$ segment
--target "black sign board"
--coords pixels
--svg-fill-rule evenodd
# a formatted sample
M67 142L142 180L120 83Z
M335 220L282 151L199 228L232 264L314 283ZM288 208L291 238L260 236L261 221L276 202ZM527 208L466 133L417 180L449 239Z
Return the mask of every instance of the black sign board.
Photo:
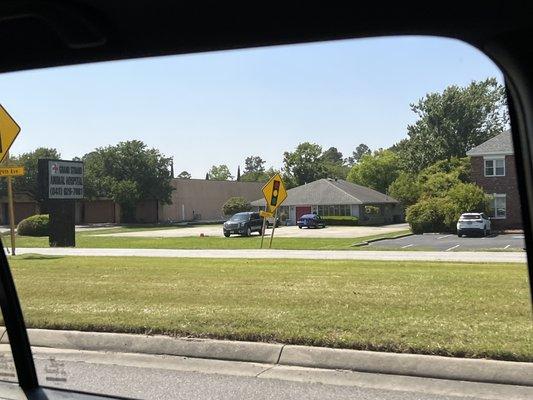
M63 160L38 159L38 176L39 196L44 209L49 215L49 243L51 247L75 247L75 199L82 199L84 195L83 184L83 175L84 167L83 162Z

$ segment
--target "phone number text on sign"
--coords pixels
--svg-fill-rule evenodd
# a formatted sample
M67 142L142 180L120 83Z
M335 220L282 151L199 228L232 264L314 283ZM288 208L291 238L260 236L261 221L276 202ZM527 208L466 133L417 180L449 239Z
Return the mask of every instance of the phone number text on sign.
M84 197L83 178L83 162L55 161L49 161L49 192L48 194L50 199L80 199Z

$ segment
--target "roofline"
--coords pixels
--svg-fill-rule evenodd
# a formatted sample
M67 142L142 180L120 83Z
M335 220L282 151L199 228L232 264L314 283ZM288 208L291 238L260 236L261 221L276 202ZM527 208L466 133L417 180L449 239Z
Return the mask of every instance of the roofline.
M504 152L500 151L494 152L473 153L470 151L466 153L466 155L472 157L476 156L480 156L495 155L493 156L500 155L514 155L514 153L513 151L509 152Z
M386 204L399 204L399 201L395 200L390 201L383 201L363 202L359 203L351 202L345 203L347 202L340 202L334 203L330 202L326 203L318 202L320 203L298 203L290 204L282 203L281 206L315 206L338 205L361 205ZM265 206L266 202L264 199L257 199L250 203L252 206L259 207Z

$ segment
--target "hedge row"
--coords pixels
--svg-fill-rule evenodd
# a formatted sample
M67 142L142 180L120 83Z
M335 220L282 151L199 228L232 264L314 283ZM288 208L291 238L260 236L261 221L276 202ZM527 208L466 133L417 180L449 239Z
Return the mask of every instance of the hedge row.
M326 225L350 226L356 226L360 223L358 217L350 216L328 216L326 217L322 217Z

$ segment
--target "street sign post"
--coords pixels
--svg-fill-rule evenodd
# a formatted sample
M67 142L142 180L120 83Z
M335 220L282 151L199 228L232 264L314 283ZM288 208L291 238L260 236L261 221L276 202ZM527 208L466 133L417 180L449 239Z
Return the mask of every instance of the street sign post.
M263 212L274 216L274 220L270 239L269 248L271 248L276 225L277 211L278 207L284 202L287 197L287 192L280 174L276 174L263 186L262 190L266 203L266 210ZM266 223L266 217L263 220L263 225L261 243L261 249L263 246L263 240Z
M21 130L19 126L4 108L0 104L0 162L6 161L6 165L8 162L9 154L9 150ZM8 206L10 223L11 251L12 255L15 255L15 234L13 196L12 183L12 176L16 176L18 174L12 174L8 173L0 176L7 176ZM10 168L1 168L5 170Z

